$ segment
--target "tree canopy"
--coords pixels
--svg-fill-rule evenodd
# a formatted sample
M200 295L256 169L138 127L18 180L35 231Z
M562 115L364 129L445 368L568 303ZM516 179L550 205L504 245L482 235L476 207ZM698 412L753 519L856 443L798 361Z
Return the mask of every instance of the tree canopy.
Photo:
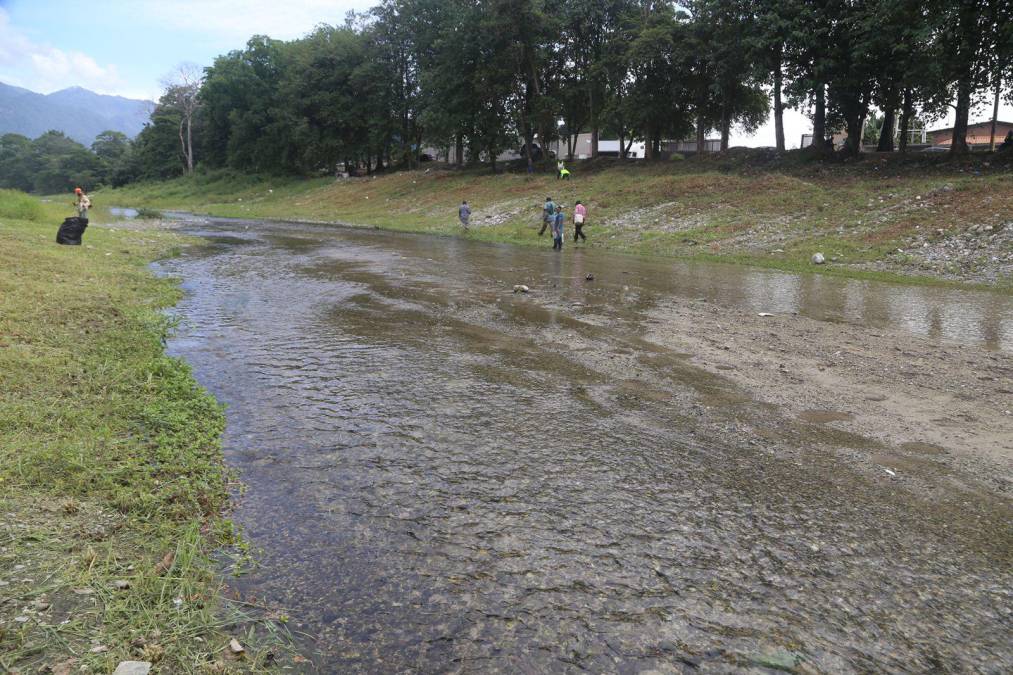
M732 128L754 130L774 112L777 146L784 150L783 109L794 106L812 115L815 150L827 152L832 130L846 130L843 153L860 153L864 134L882 150L905 149L911 121L937 118L954 110L952 153L966 152L967 119L974 108L1001 96L1013 101L1013 0L609 0L382 0L372 11L348 15L341 25L321 24L302 39L283 41L258 34L242 48L220 56L202 72L183 65L171 76L147 126L133 143L112 131L99 136L89 151L55 131L34 140L9 135L0 140L0 186L47 191L82 183L113 183L178 176L200 168L312 175L417 165L424 147L458 163L496 160L506 149L520 153L530 165L544 157L538 150L559 139L572 158L577 133L590 133L590 155L596 155L601 134L618 137L624 157L633 139L644 140L650 158L661 153L664 141L719 134L726 149Z

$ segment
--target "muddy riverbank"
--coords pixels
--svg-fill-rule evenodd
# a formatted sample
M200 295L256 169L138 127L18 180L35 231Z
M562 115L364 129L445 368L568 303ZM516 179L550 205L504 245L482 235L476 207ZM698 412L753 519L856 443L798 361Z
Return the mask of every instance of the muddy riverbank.
M243 176L230 172L214 172L162 182L131 185L99 195L103 202L226 216L353 224L403 231L423 232L536 247L541 205L549 195L570 214L577 199L588 207L587 245L604 250L688 259L719 260L785 270L923 284L970 283L1010 290L1013 279L1013 178L1007 160L979 157L951 163L943 158L869 156L857 162L808 161L796 152L782 157L763 150L738 149L678 162L620 162L604 159L573 164L571 181L557 181L552 172L529 175L523 170L492 175L487 169L459 170L435 167L349 179ZM463 198L473 209L469 233L463 233L456 212ZM818 251L827 263L817 268L809 262Z
M160 267L184 280L183 324L170 349L190 362L198 379L229 406L224 452L247 486L235 514L257 551L260 567L230 583L243 597L283 609L307 638L306 653L322 671L706 671L776 668L813 672L908 670L1002 671L1013 667L1008 635L1013 543L1011 524L1013 298L998 293L896 286L717 265L651 260L569 248L563 254L445 238L249 221L197 220L183 226L208 241Z

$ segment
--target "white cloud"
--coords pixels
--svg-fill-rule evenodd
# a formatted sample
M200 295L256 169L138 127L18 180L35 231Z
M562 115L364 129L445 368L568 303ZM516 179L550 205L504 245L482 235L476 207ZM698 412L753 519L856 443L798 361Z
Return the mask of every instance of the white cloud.
M228 42L227 48L235 48L245 43L248 38L256 34L262 34L281 39L291 39L303 36L319 24L341 24L348 10L364 11L377 3L372 0L299 0L295 2L280 2L276 0L177 0L171 3L160 0L143 0L140 10L145 15L155 17L166 25L207 35Z
M102 93L113 93L124 84L114 65L102 66L85 53L77 51L66 51L47 45L35 43L12 25L6 11L0 8L0 81L45 93L72 86L80 86Z

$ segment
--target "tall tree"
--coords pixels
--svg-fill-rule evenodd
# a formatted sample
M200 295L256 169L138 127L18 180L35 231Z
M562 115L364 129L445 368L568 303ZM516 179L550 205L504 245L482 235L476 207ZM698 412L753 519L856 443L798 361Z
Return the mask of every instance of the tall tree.
M947 104L953 105L955 118L950 149L952 154L966 154L969 150L966 139L970 113L973 108L982 103L996 72L1002 54L1009 54L1010 46L1003 44L1008 34L1008 25L1013 19L1009 0L937 0L932 7L936 21L936 52L939 66L935 100L937 109Z
M165 88L161 104L174 106L179 114L179 125L178 134L187 174L192 174L195 164L193 134L194 121L200 104L199 97L203 74L199 66L189 63L179 64L173 72L162 81Z
M690 56L689 25L685 13L676 13L668 3L646 3L641 9L635 37L629 46L627 56L630 66L631 84L625 113L633 129L645 140L645 156L650 159L658 158L662 140L669 137L681 138L692 129L691 93L685 66Z
M783 117L785 108L784 101L785 53L792 35L792 26L799 9L797 0L750 0L746 5L745 12L752 17L755 29L746 32L742 44L749 52L753 69L757 77L770 83L773 102L773 113L776 149L782 153L786 148Z

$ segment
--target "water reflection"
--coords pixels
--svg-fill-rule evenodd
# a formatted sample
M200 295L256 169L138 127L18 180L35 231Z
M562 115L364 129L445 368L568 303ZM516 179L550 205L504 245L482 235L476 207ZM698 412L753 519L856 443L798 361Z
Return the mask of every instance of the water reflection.
M108 210L111 215L118 218L131 219L135 218L139 215L139 211L133 208L125 207L109 207Z

